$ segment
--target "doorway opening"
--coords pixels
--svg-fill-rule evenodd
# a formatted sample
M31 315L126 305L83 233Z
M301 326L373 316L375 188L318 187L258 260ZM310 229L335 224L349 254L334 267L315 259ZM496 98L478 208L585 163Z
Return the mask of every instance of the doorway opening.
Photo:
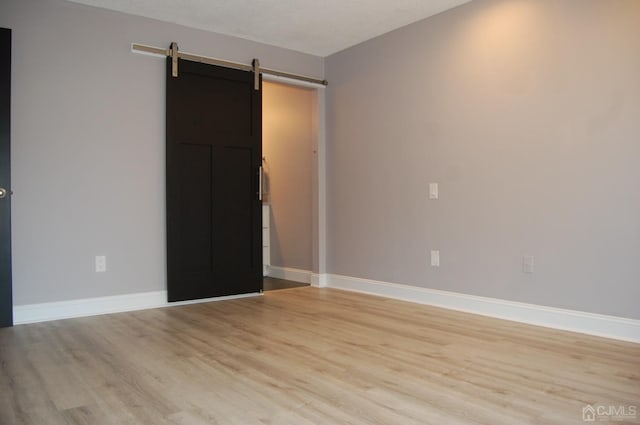
M318 143L318 88L272 81L263 81L263 117L262 138L263 160L263 270L265 291L310 285L317 270L318 187L317 183Z

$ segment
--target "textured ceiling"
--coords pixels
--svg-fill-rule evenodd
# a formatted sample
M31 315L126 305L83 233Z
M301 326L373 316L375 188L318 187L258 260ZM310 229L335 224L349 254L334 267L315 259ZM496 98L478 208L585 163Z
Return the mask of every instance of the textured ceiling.
M147 17L191 27L234 36L324 57L374 37L470 1L466 0L253 0L70 0L75 2Z

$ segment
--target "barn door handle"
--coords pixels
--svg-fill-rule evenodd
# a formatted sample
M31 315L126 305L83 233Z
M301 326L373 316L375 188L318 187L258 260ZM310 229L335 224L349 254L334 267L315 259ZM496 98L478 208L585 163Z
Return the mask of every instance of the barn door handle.
M258 193L257 193L259 202L260 201L262 201L263 185L263 167L261 166L259 167L258 168Z

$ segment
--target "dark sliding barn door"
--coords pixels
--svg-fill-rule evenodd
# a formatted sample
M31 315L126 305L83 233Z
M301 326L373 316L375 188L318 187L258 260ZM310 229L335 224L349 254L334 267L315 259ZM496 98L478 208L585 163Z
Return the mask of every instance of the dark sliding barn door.
M11 80L11 30L0 28L0 327L13 326L11 254L11 197L10 148L10 102Z
M261 202L258 197L259 187L258 171L261 164L261 90L254 90L254 73L183 60L179 60L178 77L171 77L171 58L167 58L166 86L167 257L168 301L177 301L256 292L262 291Z

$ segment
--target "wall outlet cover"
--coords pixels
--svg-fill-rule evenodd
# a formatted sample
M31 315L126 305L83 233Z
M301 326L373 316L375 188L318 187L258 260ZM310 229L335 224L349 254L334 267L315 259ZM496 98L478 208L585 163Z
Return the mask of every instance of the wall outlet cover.
M106 256L96 256L95 259L95 271L98 272L106 272Z

